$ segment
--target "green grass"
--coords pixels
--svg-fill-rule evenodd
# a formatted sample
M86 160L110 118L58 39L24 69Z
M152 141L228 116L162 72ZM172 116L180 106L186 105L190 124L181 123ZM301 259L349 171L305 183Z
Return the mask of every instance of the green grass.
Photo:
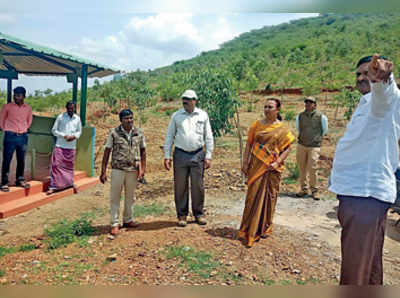
M80 246L85 241L87 242L88 237L94 232L94 228L91 224L91 220L92 214L85 214L80 218L72 221L64 219L58 223L53 225L50 229L46 229L45 234L49 237L45 240L48 249L56 249L60 247L64 247L73 242L79 242Z
M275 284L275 281L270 279L266 279L263 281L266 286L271 286Z
M0 246L0 257L2 257L8 254L11 254L17 252L24 252L31 251L35 249L35 246L32 244L24 244L19 247L6 247Z
M24 252L31 251L35 249L35 245L31 244L24 244L26 245L21 245L18 250L19 251Z
M197 274L203 278L209 278L211 272L221 265L213 259L212 255L203 251L197 251L190 247L186 246L180 246L176 247L172 246L167 249L166 255L167 259L172 259L174 258L180 261L180 265L184 266L190 271Z
M292 281L288 280L281 280L280 283L280 285L285 286L292 285Z
M2 257L7 254L12 253L13 253L17 252L17 248L11 247L10 248L6 247L0 246L0 257Z
M149 215L154 216L158 216L162 215L166 212L166 208L164 205L157 203L153 203L149 205L135 205L134 208L134 217L141 218L141 217L145 217Z
M4 271L0 269L0 277L2 277L6 274L5 273Z
M307 283L307 281L297 280L296 283L298 285L306 285Z

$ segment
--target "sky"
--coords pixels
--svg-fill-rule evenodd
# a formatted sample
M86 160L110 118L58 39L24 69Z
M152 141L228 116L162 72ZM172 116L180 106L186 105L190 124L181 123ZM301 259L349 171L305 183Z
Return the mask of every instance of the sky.
M84 1L80 0L58 1L41 0L37 1L13 0L0 0L0 32L50 47L124 71L146 70L168 65L178 60L189 59L205 51L217 49L223 43L245 32L271 25L275 25L295 19L315 16L318 14L296 13L264 13L260 8L267 1L240 1L210 0L196 1L180 0L158 1L154 0L140 1ZM18 82L13 80L13 85L24 85L29 93L49 88L55 91L59 91L71 88L64 77L29 77L20 75ZM0 80L0 89L6 90L6 80ZM294 2L291 0L282 0L286 3ZM94 82L90 79L89 86Z

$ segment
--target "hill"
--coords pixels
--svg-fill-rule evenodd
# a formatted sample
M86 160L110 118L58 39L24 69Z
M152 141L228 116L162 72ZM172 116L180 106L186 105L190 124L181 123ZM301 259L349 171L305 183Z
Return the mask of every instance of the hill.
M275 26L271 26L245 33L234 39L221 45L220 49L203 53L192 59L184 61L177 61L173 65L155 70L154 73L160 76L172 76L192 71L204 67L211 67L215 69L224 70L237 80L242 82L241 89L245 89L251 85L251 80L259 82L259 88L267 85L283 87L304 87L308 85L318 85L322 87L335 88L348 84L353 84L355 65L360 57L377 52L388 57L396 63L400 61L400 55L395 49L400 45L397 37L400 27L400 14L324 14L317 17L297 20Z
M256 89L301 87L308 94L319 93L320 88L341 88L346 85L353 85L355 65L360 57L377 52L390 58L397 66L400 61L400 53L396 50L400 44L398 37L400 26L400 13L381 13L379 14L322 14L316 17L297 20L275 26L269 26L245 33L232 40L221 45L220 49L201 53L192 59L177 61L171 65L150 71L137 71L124 75L121 79L100 85L99 83L88 90L88 101L101 101L113 108L116 102L122 99L130 106L152 105L157 97L167 101L177 99L184 89L190 88L193 84L191 80L193 73L200 73L205 71L218 73L231 79L237 91L247 91ZM44 97L36 96L29 101L35 110L44 110L49 106L63 106L66 99L71 98L70 91L57 94L51 94ZM398 67L395 67L395 74L398 78Z

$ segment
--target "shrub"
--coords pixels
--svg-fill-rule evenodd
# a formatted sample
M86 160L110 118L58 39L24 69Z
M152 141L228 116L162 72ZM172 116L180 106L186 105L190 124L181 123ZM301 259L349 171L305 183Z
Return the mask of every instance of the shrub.
M47 244L48 249L55 249L60 247L64 247L70 243L78 241L80 237L85 236L89 236L95 231L92 225L88 215L85 215L80 218L73 221L69 221L65 219L60 221L59 223L53 225L52 228L45 230L45 234L49 237L45 241Z
M283 118L284 120L289 121L294 120L296 116L296 112L293 110L288 110L283 112Z

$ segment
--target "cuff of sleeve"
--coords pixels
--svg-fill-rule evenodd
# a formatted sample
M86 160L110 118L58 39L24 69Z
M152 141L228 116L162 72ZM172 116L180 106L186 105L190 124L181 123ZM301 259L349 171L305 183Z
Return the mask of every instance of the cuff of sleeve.
M373 83L374 82L369 83L375 88L383 88L383 89L387 88L392 85L395 81L394 79L394 75L395 74L391 73L387 82L382 82L384 81Z
M171 156L166 154L165 153L164 159L171 159Z
M205 159L211 160L212 155L210 154L212 153L207 153L205 157Z

